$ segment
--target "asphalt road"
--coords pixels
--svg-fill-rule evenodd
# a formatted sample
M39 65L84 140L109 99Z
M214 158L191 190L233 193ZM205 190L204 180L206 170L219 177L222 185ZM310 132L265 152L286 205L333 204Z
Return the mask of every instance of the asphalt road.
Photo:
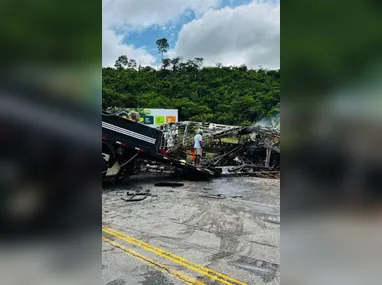
M192 182L182 181L185 185L179 188L163 187L155 187L154 183L159 181L145 176L133 179L130 185L113 188L105 188L102 196L103 206L103 276L104 284L112 285L191 284L280 284L279 262L280 258L280 220L279 216L280 206L280 187L279 180L273 180L254 178L222 178L207 182ZM126 197L126 191L149 191L153 195L140 202L126 202L121 199ZM221 194L220 199L215 195Z

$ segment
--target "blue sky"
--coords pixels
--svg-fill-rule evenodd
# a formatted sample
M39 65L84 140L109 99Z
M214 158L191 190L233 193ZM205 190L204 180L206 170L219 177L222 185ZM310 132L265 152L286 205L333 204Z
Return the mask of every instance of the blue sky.
M196 18L196 14L192 10L188 9L182 14L178 16L180 17L175 21L162 26L153 25L142 31L133 31L127 35L123 42L127 44L132 44L138 48L140 47L144 48L148 51L154 56L158 56L157 47L155 43L157 39L163 38L167 38L170 48L174 48L175 44L178 39L178 34L184 24L190 22ZM235 7L248 4L252 2L252 0L222 0L220 5L215 9L221 9L225 7Z
M113 58L122 52L131 58L135 58L144 65L153 65L159 58L155 41L164 37L168 39L171 51L169 55L190 56L202 56L210 62L222 59L228 63L230 57L233 64L243 64L250 55L250 45L243 40L243 50L240 50L240 43L233 45L231 49L217 45L215 54L209 54L199 50L197 43L205 46L212 37L223 40L225 31L235 37L239 37L242 30L247 30L251 34L250 26L262 24L265 30L272 28L277 29L277 24L273 25L269 19L279 20L272 9L279 7L279 1L271 0L264 1L242 0L164 0L163 6L149 0L103 0L110 6L104 9L103 28L103 65L112 65ZM187 43L189 37L195 45L194 53ZM251 12L258 13L257 20L251 18ZM254 38L253 48L262 43ZM228 27L219 29L219 25L216 24L220 22ZM248 26L240 19L248 17ZM266 55L266 48L260 48L261 54ZM266 13L270 13L270 19L266 18ZM261 60L258 65L264 65ZM272 42L268 39L263 40L267 42ZM273 39L278 36L272 34ZM267 6L266 10L263 6Z

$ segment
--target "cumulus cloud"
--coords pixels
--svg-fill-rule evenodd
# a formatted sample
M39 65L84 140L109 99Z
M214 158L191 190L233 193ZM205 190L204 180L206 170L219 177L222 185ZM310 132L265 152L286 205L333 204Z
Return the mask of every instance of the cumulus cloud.
M177 17L191 10L197 15L196 19L183 26L178 36L178 40L174 49L169 51L168 57L180 56L186 59L197 57L204 57L206 65L213 65L218 62L227 65L238 65L245 64L253 69L262 66L269 69L279 68L280 62L280 4L261 4L257 1L247 5L230 8L217 9L221 0L163 0L159 1L147 0L103 0L103 66L113 66L117 57L123 54L135 59L141 64L155 66L156 61L155 54L143 48L138 48L123 42L129 32L142 30L155 25L159 30L167 26L173 26L177 21Z
M127 36L130 31L134 31L141 30L153 25L157 25L162 26L172 21L187 10L191 10L200 15L210 8L218 5L219 0L163 0L159 1L149 0L102 0L103 20L102 38L103 47L102 58L103 66L113 66L117 57L123 54L130 58L134 58L143 65L153 65L156 59L148 52L141 48L136 48L132 45L127 45L123 43L123 39Z
M280 68L280 4L260 4L254 2L245 6L239 6L235 8L226 8L219 10L209 10L202 17L184 25L179 34L175 49L176 54L185 58L203 57L206 64L211 65L219 62L225 65L238 65L245 64L249 67L254 68L258 68L261 64L264 68L273 69Z
M112 25L124 25L132 27L147 27L155 24L162 25L182 14L187 10L191 10L198 14L203 13L212 7L217 7L220 1L216 0L162 0L158 1L152 0L103 0L103 10L104 20Z
M102 35L103 36L102 43L102 67L113 67L117 58L121 55L126 55L128 58L135 59L139 65L140 64L143 66L150 65L154 65L156 58L147 51L142 48L136 48L132 45L127 45L123 43L124 35L117 35L113 30L109 29L104 29Z

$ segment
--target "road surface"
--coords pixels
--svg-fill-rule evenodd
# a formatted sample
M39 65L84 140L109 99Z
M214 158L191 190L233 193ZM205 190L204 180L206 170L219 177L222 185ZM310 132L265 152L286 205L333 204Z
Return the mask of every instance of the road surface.
M130 181L130 185L115 187L105 187L102 195L103 209L103 262L102 271L104 284L113 285L133 285L206 284L210 285L217 284L280 284L279 262L280 258L280 185L279 180L262 179L253 177L221 178L208 182L182 181L184 186L177 188L153 186L157 181L170 181L165 177L158 180L158 177L140 176ZM126 198L126 191L149 191L153 195L140 202L125 202L120 198Z

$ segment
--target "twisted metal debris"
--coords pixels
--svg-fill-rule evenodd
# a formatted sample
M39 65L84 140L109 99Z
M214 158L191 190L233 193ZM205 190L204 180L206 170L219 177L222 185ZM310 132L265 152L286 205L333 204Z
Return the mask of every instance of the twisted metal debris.
M206 155L202 161L202 164L207 167L222 168L223 174L236 175L251 175L263 177L279 178L280 162L280 130L276 128L261 125L244 127L240 126L233 126L198 122L186 121L176 123L169 125L161 126L165 133L163 147L172 155L186 159L193 146L193 138L197 129L203 130L204 148L204 152Z

